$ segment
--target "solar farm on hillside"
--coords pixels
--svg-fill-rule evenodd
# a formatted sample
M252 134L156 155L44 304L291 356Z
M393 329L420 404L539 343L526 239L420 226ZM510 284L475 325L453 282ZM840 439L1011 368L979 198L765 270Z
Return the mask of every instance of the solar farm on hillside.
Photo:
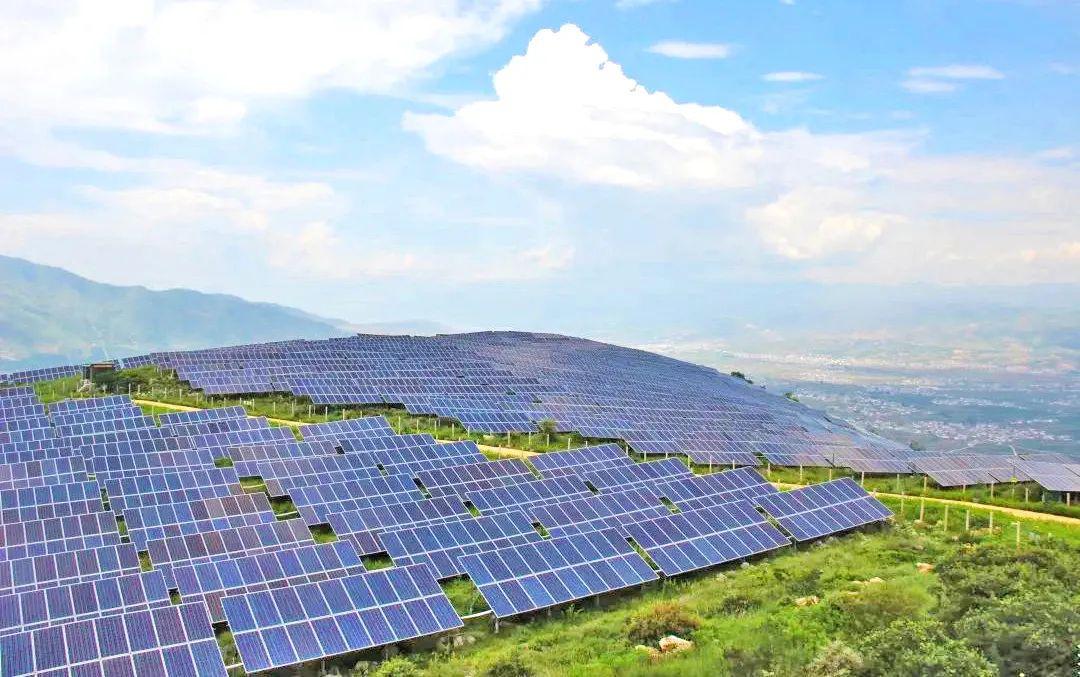
M398 435L382 416L304 425L297 434L234 407L148 416L125 395L67 400L44 406L29 386L0 390L0 674L211 675L227 672L214 635L228 627L246 672L282 668L454 632L464 625L440 584L467 576L487 602L493 619L526 619L533 613L737 561L885 520L891 512L849 477L780 492L754 465L844 466L871 472L922 472L971 484L1023 476L1065 487L1080 482L1080 470L1060 459L994 459L953 466L868 434L713 370L635 350L559 336L510 332L430 337L363 336L155 354L124 360L122 367L156 364L209 395L289 392L322 406L393 404L491 434L538 432L547 420L557 429L608 442L520 459L488 460L473 441L440 442L427 435ZM8 382L23 383L76 373L65 368L5 376ZM269 503L287 496L297 511L282 520ZM394 566L368 571L365 556L387 555ZM261 477L267 491L245 492L241 477ZM312 533L328 524L338 540L319 543Z

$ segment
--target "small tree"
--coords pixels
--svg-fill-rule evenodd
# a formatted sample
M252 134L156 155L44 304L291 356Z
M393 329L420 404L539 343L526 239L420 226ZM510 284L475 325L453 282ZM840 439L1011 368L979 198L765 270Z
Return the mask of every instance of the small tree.
M746 376L743 372L736 370L730 371L730 375L734 377L744 381L749 384L753 384L753 381Z
M548 418L549 419L544 419L539 422L538 426L540 433L548 435L554 435L557 430L557 423L555 420Z
M799 402L799 398L797 396L794 391L788 391L784 393L784 397L794 402Z

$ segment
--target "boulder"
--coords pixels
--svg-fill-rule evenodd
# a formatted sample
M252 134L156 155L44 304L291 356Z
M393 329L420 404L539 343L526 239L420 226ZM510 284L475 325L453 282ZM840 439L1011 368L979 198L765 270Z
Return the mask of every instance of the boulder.
M918 572L924 574L934 571L934 565L929 563L921 562L917 562L915 566Z
M694 647L693 642L672 635L662 638L659 642L659 647L661 652L666 653L677 653L690 650Z
M815 595L809 595L811 596L801 597L796 599L794 604L798 607L806 607L815 605L819 603L819 597Z

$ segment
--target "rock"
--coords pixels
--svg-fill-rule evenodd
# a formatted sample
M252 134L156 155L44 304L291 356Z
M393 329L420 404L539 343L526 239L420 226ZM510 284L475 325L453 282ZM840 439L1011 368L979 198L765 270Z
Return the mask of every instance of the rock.
M691 650L694 647L693 642L672 635L662 638L659 642L659 647L661 652L666 653L677 653Z
M475 636L465 633L453 635L451 639L451 644L453 648L459 648L473 644L476 640Z
M656 648L643 645L635 645L635 650L645 654L654 662L660 659L662 656L661 652Z
M924 574L932 572L935 568L933 564L921 562L917 562L915 566L918 572Z
M867 584L877 584L882 583L885 581L881 578L876 576L871 578L866 581Z
M806 607L815 605L819 603L819 597L815 595L809 595L811 596L801 597L796 599L794 604L798 607Z

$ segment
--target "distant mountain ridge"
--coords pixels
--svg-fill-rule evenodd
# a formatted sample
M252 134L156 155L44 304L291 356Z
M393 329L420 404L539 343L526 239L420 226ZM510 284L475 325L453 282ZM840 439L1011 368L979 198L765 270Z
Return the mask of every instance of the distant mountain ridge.
M118 286L91 281L65 270L0 255L0 373L20 369L134 355L157 350L186 349L297 338L324 338L364 331L391 333L439 331L443 328L432 323L404 322L367 325L355 325L339 320L324 318L290 307L270 303L252 302L233 296L180 289L156 291L136 286Z

